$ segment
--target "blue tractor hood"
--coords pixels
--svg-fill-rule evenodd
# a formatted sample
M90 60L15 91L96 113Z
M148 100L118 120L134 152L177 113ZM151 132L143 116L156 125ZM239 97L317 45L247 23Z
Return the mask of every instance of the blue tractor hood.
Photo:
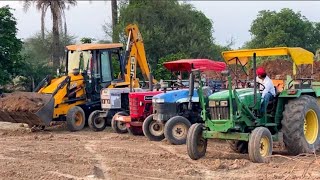
M153 96L153 100L158 99L164 99L164 103L175 103L180 100L184 101L188 99L189 95L189 89L183 89L179 90L168 91L165 93L163 93ZM193 97L192 99L196 101L199 101L199 97L196 89L195 88Z

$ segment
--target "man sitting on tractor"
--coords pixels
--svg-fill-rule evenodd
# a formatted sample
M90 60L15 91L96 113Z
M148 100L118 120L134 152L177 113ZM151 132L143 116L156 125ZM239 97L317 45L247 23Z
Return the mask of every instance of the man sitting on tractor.
M257 81L260 85L260 91L262 91L262 96L261 96L263 100L261 105L260 112L262 115L266 110L266 108L270 100L271 101L272 101L276 94L274 85L273 84L272 80L268 77L264 68L260 67L256 70L257 77Z

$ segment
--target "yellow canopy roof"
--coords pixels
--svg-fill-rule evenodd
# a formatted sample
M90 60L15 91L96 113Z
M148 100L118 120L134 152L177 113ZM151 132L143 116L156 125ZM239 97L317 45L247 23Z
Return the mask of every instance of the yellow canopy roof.
M248 59L253 57L253 53L257 53L256 54L257 57L268 56L276 56L287 55L291 56L291 57L293 61L296 65L307 64L313 64L313 57L314 57L313 53L299 47L278 47L274 48L270 48L252 49L238 50L230 51L226 51L222 52L222 55L224 59L227 64L234 64L236 63L236 59L237 57L243 66L245 64L250 60Z
M87 44L71 45L65 47L69 50L77 51L76 50L82 51L87 50L92 50L107 49L118 48L123 47L123 44L121 43L112 43L108 44Z

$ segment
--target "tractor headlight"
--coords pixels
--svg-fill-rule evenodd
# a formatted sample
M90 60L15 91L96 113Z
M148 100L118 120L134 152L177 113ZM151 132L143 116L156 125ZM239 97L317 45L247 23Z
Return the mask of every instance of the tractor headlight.
M216 106L216 102L214 101L209 101L209 107L215 107Z
M164 103L164 99L152 99L152 102L155 103Z
M223 107L228 106L228 101L220 101L220 106L225 106Z

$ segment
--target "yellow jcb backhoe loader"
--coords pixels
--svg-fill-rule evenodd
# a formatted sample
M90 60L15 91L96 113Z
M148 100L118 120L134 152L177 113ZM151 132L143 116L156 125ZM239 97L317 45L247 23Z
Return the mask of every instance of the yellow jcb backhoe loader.
M66 47L67 54L66 63L66 75L53 79L48 76L41 81L38 86L33 92L28 92L7 94L3 94L0 100L0 121L19 123L26 123L31 127L43 128L49 125L51 121L66 121L69 131L77 131L82 129L85 125L86 120L92 111L101 109L100 94L101 89L106 88L139 88L139 80L136 76L136 60L139 55L137 48L142 48L136 44L141 36L137 26L133 24L126 27L126 31L128 35L128 42L124 56L122 55L123 51L123 44L118 43L114 44L91 44L71 45ZM150 71L146 60L144 56L143 61L137 61L140 68L146 79L149 79ZM114 76L114 70L112 65L112 61L120 61L120 73L117 80Z

